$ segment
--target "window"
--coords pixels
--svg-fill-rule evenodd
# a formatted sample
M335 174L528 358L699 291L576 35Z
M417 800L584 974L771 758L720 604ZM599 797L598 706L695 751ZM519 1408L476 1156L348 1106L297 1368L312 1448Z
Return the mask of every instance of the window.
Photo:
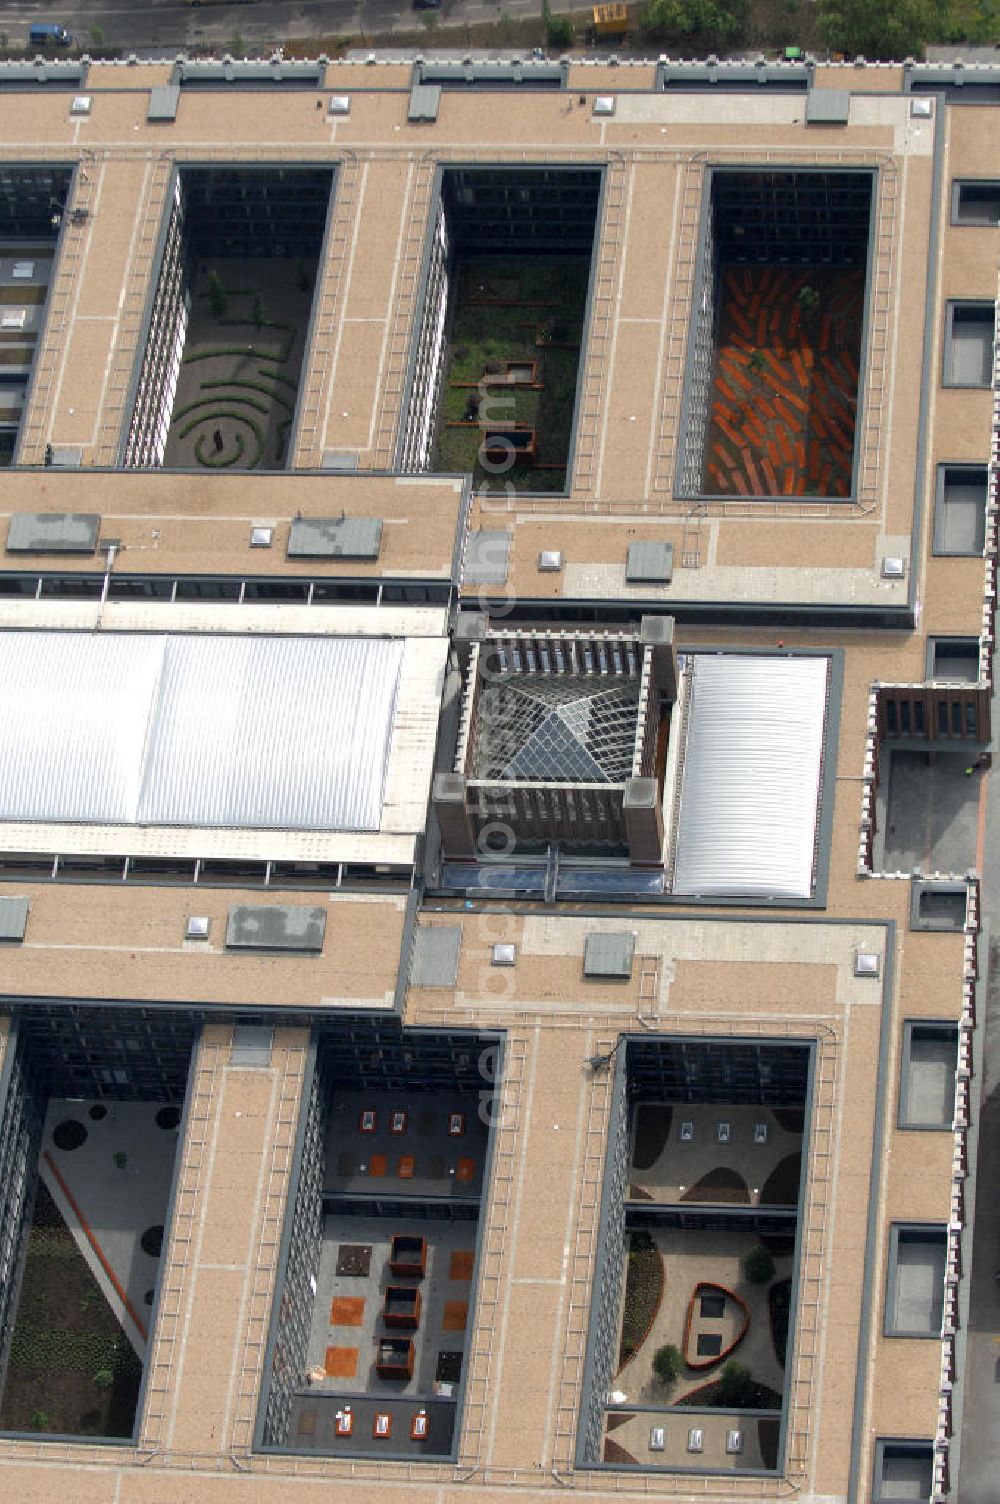
M933 1443L929 1440L898 1440L878 1439L876 1443L873 1497L873 1504L893 1504L897 1501L906 1500L914 1504L930 1500L933 1482Z
M1000 180L955 180L952 186L952 223L959 225L1000 226Z
M927 664L926 672L928 679L952 683L959 682L977 683L980 676L980 639L973 637L929 637L928 642Z
M994 306L992 302L983 301L975 302L949 302L946 315L945 348L943 381L945 386L984 388L992 385L994 326Z
M988 471L984 465L938 465L937 475L933 545L934 555L982 556L985 545L986 510L988 491Z
M945 1226L893 1224L890 1234L889 1264L886 1299L885 1335L901 1337L939 1338L942 1324L947 1235Z
M910 928L946 932L961 932L964 928L966 916L967 888L964 882L950 882L938 880L915 880L911 887Z
M925 1023L909 1022L904 1025L903 1054L901 1072L898 1122L901 1128L949 1129L953 1121L958 1037L957 1025L950 1023ZM922 900L932 900L938 896L931 891L920 894Z

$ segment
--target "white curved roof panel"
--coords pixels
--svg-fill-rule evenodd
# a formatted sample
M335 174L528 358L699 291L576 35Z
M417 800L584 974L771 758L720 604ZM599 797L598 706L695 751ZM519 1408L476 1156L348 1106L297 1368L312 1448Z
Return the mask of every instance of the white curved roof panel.
M813 891L830 661L827 657L700 654L693 657L688 693L685 752L676 826L673 893L701 897L809 899Z
M14 631L0 633L0 820L258 829L362 831L379 830L404 644L400 639Z

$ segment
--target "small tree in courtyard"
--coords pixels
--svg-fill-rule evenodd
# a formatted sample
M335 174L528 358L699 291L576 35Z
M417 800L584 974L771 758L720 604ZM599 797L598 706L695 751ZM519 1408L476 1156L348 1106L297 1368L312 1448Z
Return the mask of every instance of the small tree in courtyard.
M211 310L214 316L221 318L225 315L228 305L228 299L220 276L217 271L211 270L208 277L208 291Z
M775 1266L772 1257L763 1246L758 1246L745 1255L742 1262L743 1273L748 1282L754 1284L769 1284L775 1273Z
M725 1364L719 1382L721 1405L736 1408L745 1408L751 1405L754 1397L755 1384L750 1370L733 1359Z
M683 1358L677 1347L672 1344L666 1344L657 1349L652 1360L652 1368L657 1379L664 1385L672 1383L680 1376L683 1366Z

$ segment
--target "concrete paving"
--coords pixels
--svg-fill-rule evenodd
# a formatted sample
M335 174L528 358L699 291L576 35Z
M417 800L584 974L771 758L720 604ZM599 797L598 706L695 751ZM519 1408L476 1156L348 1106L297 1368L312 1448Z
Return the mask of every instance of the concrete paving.
M884 871L963 874L975 865L980 781L983 775L976 767L969 777L964 771L975 761L967 751L957 753L902 749L889 752L883 858L879 864Z
M473 1220L454 1222L440 1220L329 1216L326 1220L308 1354L308 1367L323 1368L328 1347L357 1351L355 1370L324 1380L318 1388L345 1397L366 1395L400 1399L433 1398L438 1391L435 1382L440 1352L465 1353L474 1296L471 1278L471 1260L475 1249L477 1225ZM391 1275L388 1265L389 1245L393 1233L417 1234L427 1239L426 1275L419 1282ZM384 1335L413 1339L415 1351L414 1373L409 1381L381 1379L375 1369L376 1340ZM415 1330L388 1330L382 1315L387 1286L418 1286L421 1296L420 1322ZM338 1251L342 1244L371 1246L371 1260L367 1276L336 1274ZM454 1278L452 1254L467 1253L463 1269L470 1277ZM335 1301L356 1302L354 1309L333 1306Z
M477 1093L337 1092L331 1109L327 1140L325 1190L372 1196L467 1199L478 1203L482 1190L489 1129L479 1116L480 1099ZM374 1125L370 1131L362 1131L362 1113L371 1112ZM449 1134L448 1126L453 1116L462 1120L453 1126L462 1131Z
M127 1102L100 1104L55 1098L50 1101L43 1133L41 1174L91 1270L139 1357L144 1357L160 1258L145 1252L140 1241L145 1230L166 1224L178 1129L158 1126L156 1117L168 1104ZM60 1126L76 1122L86 1130L86 1140L75 1149L59 1148ZM90 1114L94 1107L107 1107L106 1115L94 1119ZM115 1155L124 1155L124 1165L116 1160Z

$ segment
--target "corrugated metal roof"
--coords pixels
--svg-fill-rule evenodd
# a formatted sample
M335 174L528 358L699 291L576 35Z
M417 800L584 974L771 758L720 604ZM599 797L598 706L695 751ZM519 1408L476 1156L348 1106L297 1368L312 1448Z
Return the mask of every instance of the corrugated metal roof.
M8 632L0 634L0 818L117 823L134 819L139 795L144 740L165 639L157 636L47 632Z
M403 643L394 639L164 636L124 633L0 632L0 820L88 822L259 829L376 830L379 826Z
M745 655L696 655L693 661L684 766L677 824L673 892L694 896L809 898L812 892L829 667L827 657L793 658Z

